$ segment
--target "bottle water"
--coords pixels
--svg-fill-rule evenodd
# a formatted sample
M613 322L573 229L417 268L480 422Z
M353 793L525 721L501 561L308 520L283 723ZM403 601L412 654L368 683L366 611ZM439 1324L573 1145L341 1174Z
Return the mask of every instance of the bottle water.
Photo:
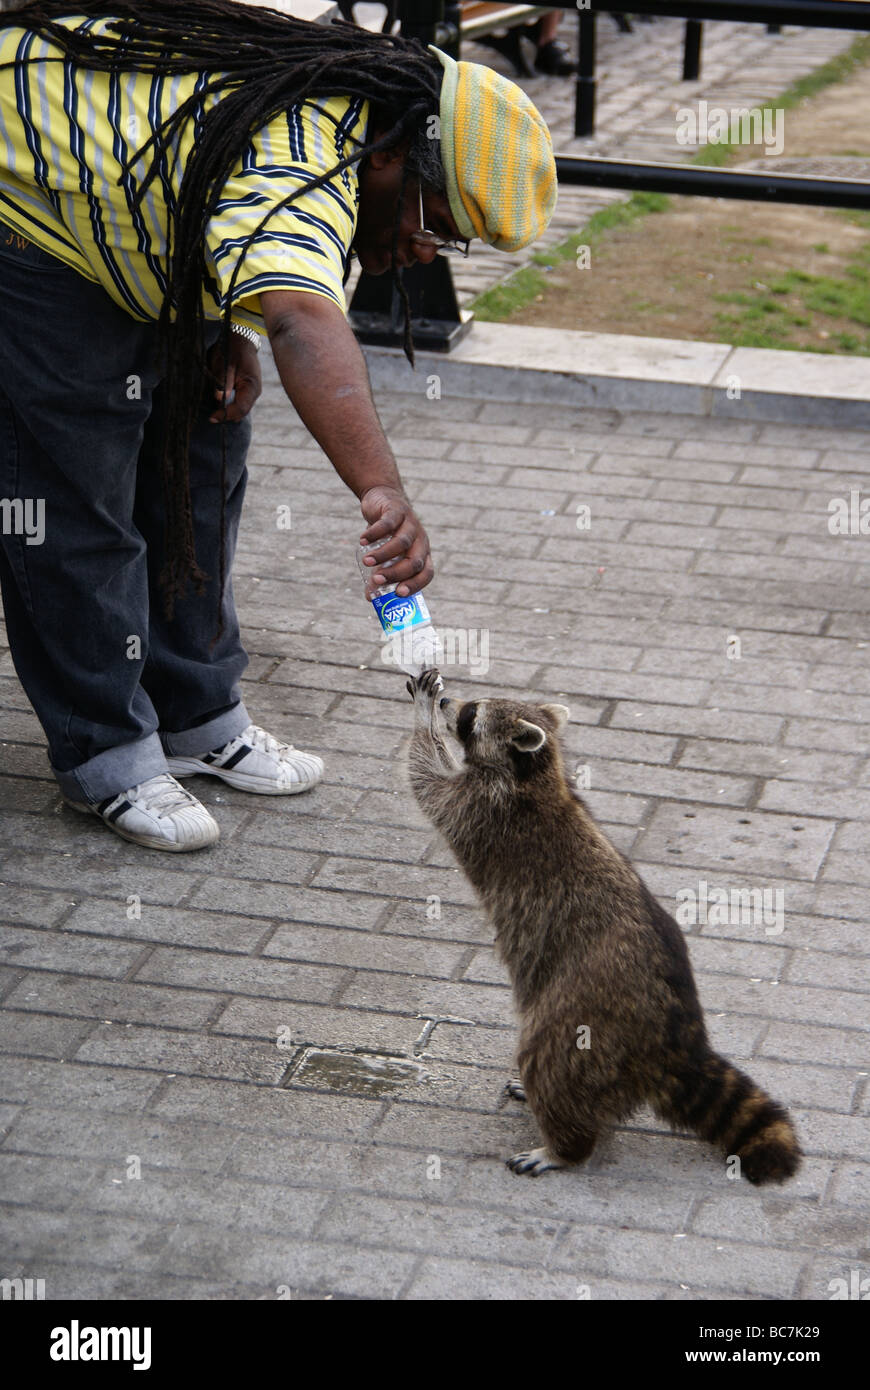
M397 584L384 584L375 590L371 602L384 636L382 660L411 675L418 676L424 668L439 666L443 653L442 645L435 629L425 600L420 592L404 596L395 594ZM373 568L363 565L363 556L393 538L389 536L358 549L357 562L366 586L375 571L386 571L396 560L390 559Z

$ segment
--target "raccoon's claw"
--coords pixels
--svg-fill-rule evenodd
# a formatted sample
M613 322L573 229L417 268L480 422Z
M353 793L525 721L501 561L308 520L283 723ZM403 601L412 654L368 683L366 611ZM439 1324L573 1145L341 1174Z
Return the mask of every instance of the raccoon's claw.
M424 698L433 703L436 696L443 688L443 680L436 668L425 668L418 677L413 677L406 682L406 687L413 699Z
M563 1162L552 1156L546 1148L542 1147L514 1155L506 1161L506 1165L515 1173L536 1177L548 1171L562 1168L566 1166Z
M511 1079L506 1083L505 1090L510 1097L521 1102L526 1102L527 1098L524 1086L520 1080Z

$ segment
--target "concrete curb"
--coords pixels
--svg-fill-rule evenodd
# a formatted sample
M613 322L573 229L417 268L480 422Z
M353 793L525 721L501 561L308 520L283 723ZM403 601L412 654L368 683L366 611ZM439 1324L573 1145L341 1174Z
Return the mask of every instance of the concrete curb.
M870 358L734 347L730 345L479 322L451 355L418 352L416 373L411 371L400 349L365 347L373 387L419 395L433 389L430 377L438 376L438 388L444 396L454 392L490 400L631 410L870 429Z

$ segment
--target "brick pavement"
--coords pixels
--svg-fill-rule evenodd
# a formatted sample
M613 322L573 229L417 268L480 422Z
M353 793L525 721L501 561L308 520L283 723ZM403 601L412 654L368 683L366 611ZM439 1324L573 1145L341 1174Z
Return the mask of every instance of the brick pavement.
M257 799L202 779L192 784L220 820L224 839L212 850L176 859L139 850L62 806L46 767L42 736L5 655L0 666L0 835L4 846L0 1045L0 1277L45 1278L47 1297L272 1298L284 1287L295 1297L593 1299L828 1298L831 1279L868 1276L867 822L870 818L867 539L827 534L827 502L866 485L868 435L841 431L456 399L383 394L381 413L434 542L440 574L430 592L437 623L488 634L489 670L447 669L453 691L531 695L569 703L571 759L590 769L589 805L669 907L686 888L767 888L784 892L783 930L740 918L689 927L690 947L714 1041L793 1108L807 1156L800 1178L782 1190L729 1181L714 1152L640 1114L606 1140L585 1170L522 1180L502 1160L536 1138L524 1109L503 1094L514 1038L509 990L469 888L413 804L400 758L413 721L400 676L382 665L354 568L357 506L292 415L273 376L256 413L251 482L235 579L251 662L245 697L254 716L278 734L325 753L327 782L306 797ZM577 505L591 505L591 529L577 530ZM292 530L277 529L278 507L292 507Z

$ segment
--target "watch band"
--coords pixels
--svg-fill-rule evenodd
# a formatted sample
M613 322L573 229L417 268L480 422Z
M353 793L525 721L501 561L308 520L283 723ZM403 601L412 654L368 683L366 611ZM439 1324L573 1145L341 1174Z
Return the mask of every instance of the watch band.
M259 351L260 343L260 336L257 331L247 326L233 322L231 326L232 332L243 337L252 343L257 351Z

